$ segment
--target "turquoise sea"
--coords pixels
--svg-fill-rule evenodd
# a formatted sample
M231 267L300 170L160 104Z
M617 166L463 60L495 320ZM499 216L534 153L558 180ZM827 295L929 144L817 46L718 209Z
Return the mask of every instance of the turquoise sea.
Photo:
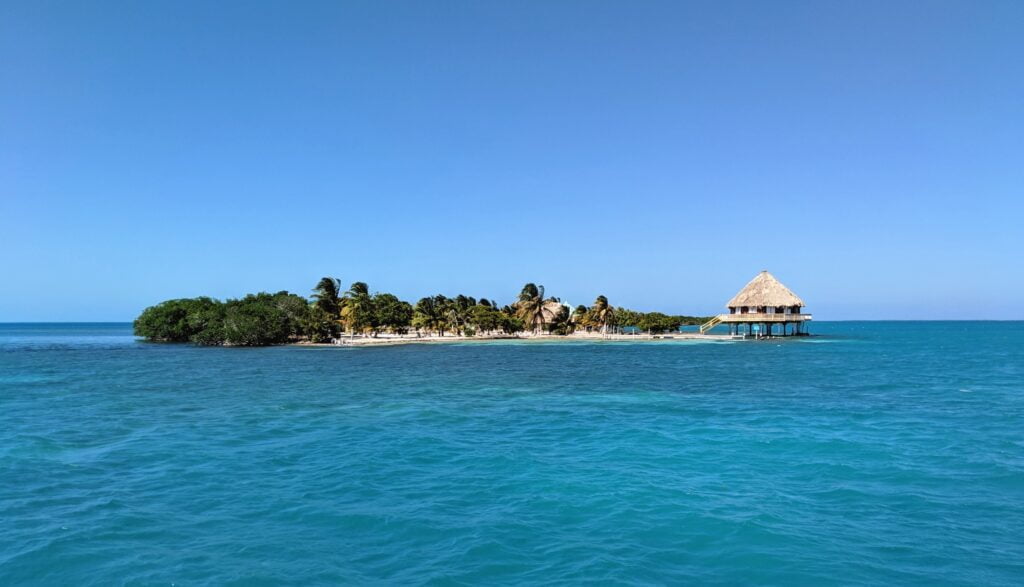
M1018 585L1024 583L1024 322L844 322L814 324L817 337L763 342L530 343L508 342L379 348L201 348L136 342L127 324L0 325L0 585L227 584L685 584Z

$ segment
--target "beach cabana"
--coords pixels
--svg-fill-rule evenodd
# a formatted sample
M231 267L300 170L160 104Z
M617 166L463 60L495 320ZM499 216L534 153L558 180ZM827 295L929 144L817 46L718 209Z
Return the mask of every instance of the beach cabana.
M807 334L806 323L813 319L810 314L803 313L804 301L767 271L762 271L726 304L729 313L719 315L701 326L700 330L702 334L720 324L726 324L733 335L783 336Z

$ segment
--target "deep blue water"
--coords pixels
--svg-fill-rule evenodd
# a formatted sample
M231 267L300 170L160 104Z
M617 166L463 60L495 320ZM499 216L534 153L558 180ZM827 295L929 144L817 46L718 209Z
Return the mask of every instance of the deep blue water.
M960 584L1011 585L1024 583L1024 323L868 323L815 324L816 339L738 343L498 343L372 348L211 349L135 342L127 325L0 325L0 584L108 585L113 584L460 584L587 583Z

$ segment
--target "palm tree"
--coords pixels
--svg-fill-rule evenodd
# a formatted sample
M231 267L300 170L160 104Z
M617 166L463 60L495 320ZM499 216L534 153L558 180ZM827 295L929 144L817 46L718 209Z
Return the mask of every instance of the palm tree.
M420 299L414 307L413 320L413 326L418 332L422 328L429 332L435 330L438 320L439 310L433 297L425 297Z
M368 285L364 282L354 282L346 293L346 296L351 297L355 297L363 295L369 295Z
M550 333L564 336L572 333L575 329L575 325L572 320L572 316L568 307L563 305L559 309L550 322Z
M329 277L322 277L313 290L314 293L312 297L315 299L315 306L323 310L335 318L337 317L339 312L340 290L340 279Z
M413 316L413 326L418 329L423 328L429 332L434 331L443 337L451 322L450 318L452 301L444 295L438 295L420 299L415 306Z
M557 303L551 303L544 299L544 287L528 282L523 288L515 305L516 309L516 315L527 325L532 329L535 334L540 332L546 323L552 320L555 316Z
M340 313L342 320L353 334L357 331L361 332L372 325L373 311L372 303L367 284L363 282L356 282L351 285L340 303Z
M588 319L589 309L583 305L578 305L575 309L570 320L578 327L583 328L589 328L589 323Z
M449 300L447 308L447 316L451 330L457 334L463 333L465 326L471 321L471 310L477 303L473 297L460 294L454 298Z
M607 327L614 324L615 312L613 307L609 305L607 298L600 294L596 299L590 311L591 319L594 324L599 325L602 333L606 333Z

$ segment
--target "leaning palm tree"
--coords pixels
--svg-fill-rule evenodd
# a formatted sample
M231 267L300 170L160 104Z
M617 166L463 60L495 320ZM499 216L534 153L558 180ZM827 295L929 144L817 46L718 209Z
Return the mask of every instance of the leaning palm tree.
M329 277L322 277L313 290L313 297L316 307L326 312L336 319L339 311L340 291L340 279Z
M606 333L608 326L613 325L615 312L613 307L609 305L607 298L600 294L596 299L590 311L592 321L597 325L599 325L602 333Z
M346 293L346 296L351 297L356 297L364 295L369 295L368 285L364 282L354 282Z
M544 325L554 319L557 310L560 305L544 299L544 287L529 283L523 287L515 306L517 316L536 334L543 330Z
M575 308L571 318L572 323L578 328L585 328L589 330L590 325L588 318L589 310L585 305L580 305Z

